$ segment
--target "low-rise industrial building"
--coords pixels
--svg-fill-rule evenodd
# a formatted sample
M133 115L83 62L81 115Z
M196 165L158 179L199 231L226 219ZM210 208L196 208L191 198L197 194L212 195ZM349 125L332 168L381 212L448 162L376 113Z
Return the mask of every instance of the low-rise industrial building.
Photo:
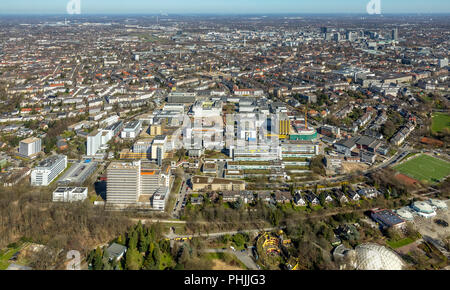
M201 176L194 176L192 178L193 190L196 191L204 190L211 191L238 191L245 190L245 182L243 181L228 179L217 178Z
M52 201L55 202L69 202L84 201L88 196L88 188L84 187L59 187L53 192Z
M405 226L406 222L402 218L392 211L388 209L373 209L371 212L371 218L382 226L382 228L401 228Z

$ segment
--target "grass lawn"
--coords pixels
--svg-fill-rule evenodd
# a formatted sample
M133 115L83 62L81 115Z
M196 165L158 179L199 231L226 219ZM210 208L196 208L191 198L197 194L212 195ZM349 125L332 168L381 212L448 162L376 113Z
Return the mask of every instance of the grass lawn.
M311 210L315 211L324 208L320 205L313 205L315 206L311 205L310 206Z
M209 260L220 260L228 264L230 264L230 262L235 262L233 263L239 265L239 267L245 270L247 270L247 268L234 254L224 253L207 253L204 257Z
M172 192L170 193L174 194L178 194L181 188L182 179L180 177L176 177L175 181L174 182L172 188Z
M186 229L185 224L173 223L164 223L162 224L164 232L168 233L172 227L175 228L175 233L178 235L182 235L186 234Z
M391 248L396 249L405 246L414 242L416 240L409 238L405 238L397 241L393 241L387 240L386 242Z
M432 183L437 183L444 178L450 174L450 163L446 161L432 157L427 155L422 154L417 157L410 160L393 168L404 174L420 181L424 181Z
M11 263L9 260L12 256L26 246L28 244L23 244L21 243L14 248L9 248L1 252L0 253L0 270L6 270Z
M435 134L439 132L443 132L443 131L445 128L450 129L450 115L445 113L433 113L432 116L432 133Z

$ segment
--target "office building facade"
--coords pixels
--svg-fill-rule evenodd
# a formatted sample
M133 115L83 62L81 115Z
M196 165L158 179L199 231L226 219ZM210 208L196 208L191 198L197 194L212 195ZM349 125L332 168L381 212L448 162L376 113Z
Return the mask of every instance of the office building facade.
M126 204L134 204L137 202L141 192L141 180L140 176L141 172L141 164L140 160L132 163L125 163L115 162L111 163L107 170L107 203Z
M20 141L19 146L19 153L21 156L28 157L32 157L36 155L37 153L41 152L41 139L32 137L34 138L30 138Z
M31 184L35 186L47 186L61 173L67 168L67 156L63 155L55 155L57 156L52 156L43 161L36 167L32 170L31 175Z
M87 145L86 147L88 156L94 156L100 148L102 144L102 132L96 130L87 136Z

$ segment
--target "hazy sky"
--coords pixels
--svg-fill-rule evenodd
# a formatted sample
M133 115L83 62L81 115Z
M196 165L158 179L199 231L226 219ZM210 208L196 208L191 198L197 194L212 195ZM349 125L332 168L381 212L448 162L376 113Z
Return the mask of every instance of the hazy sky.
M185 13L222 13L226 14L297 13L366 13L366 5L371 0L81 0L81 14L104 14L146 13L151 14L163 12L180 14ZM70 0L0 0L0 14L61 14L66 13L66 5ZM382 13L450 13L450 0L381 0Z

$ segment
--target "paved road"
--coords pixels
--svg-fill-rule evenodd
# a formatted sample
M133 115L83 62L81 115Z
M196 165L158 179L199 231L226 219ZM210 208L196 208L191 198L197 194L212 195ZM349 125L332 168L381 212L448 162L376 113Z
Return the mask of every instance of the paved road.
M185 174L182 179L182 185L178 194L177 192L177 197L175 206L173 210L172 215L174 218L179 218L181 214L180 214L186 203L188 195L189 195L190 189L188 185L188 181L191 179L191 175Z
M217 169L218 167L217 173L217 177L220 178L224 178L225 174L225 168L226 162L222 161L218 161L217 164Z
M208 249L203 252L210 253L226 253L234 255L249 269L252 270L258 270L258 268L257 264L253 261L251 252L248 250L243 251L245 252L238 251L234 251L227 249L226 250L220 249Z
M189 235L177 235L172 233L172 232L167 235L166 234L167 238L174 239L183 239L197 237L205 237L209 238L214 237L219 237L227 234L229 235L233 235L239 233L245 232L246 233L258 233L262 231L272 231L279 228L277 228L271 227L273 228L257 229L248 229L242 230L230 231L214 233L205 233Z
M145 224L146 222L155 223L166 223L181 224L185 224L188 222L184 221L176 220L158 219L138 218L136 218L130 219L136 223L140 221L141 221L142 224Z

